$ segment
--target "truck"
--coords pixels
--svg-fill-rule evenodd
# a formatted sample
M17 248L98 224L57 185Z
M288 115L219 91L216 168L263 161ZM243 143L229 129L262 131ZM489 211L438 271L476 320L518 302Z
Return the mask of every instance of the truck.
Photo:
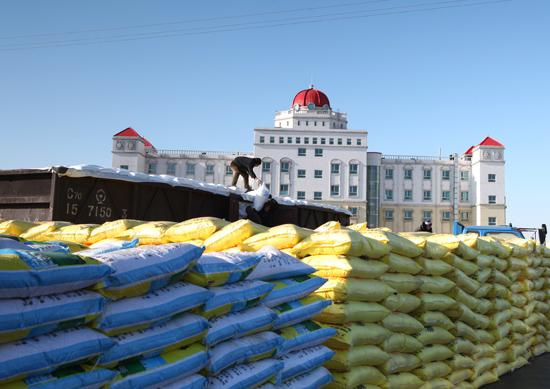
M480 236L499 235L506 235L526 239L532 239L536 240L542 245L546 243L547 228L546 224L542 224L540 228L524 227L514 227L512 224L499 226L466 226L455 220L453 223L453 234L457 235L461 234L474 233Z

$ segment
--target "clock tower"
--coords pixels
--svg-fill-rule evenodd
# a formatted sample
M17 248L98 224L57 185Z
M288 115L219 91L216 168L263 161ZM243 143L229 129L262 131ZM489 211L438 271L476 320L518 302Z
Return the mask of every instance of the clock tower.
M128 127L113 136L112 141L112 167L141 172L145 171L145 167L146 155L150 149L155 149L152 145L132 128Z

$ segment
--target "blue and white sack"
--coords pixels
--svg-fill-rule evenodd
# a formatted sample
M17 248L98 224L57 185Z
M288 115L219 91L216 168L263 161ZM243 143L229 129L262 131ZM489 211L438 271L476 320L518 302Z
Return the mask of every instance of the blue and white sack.
M327 361L331 359L335 353L334 351L325 346L320 345L291 352L277 358L284 363L284 368L278 373L276 383L280 384L295 377L306 373L322 366Z
M10 381L24 378L28 376L52 371L61 366L79 363L103 353L113 346L115 342L107 336L86 327L58 331L26 340L0 345L0 384Z
M208 321L200 316L188 313L186 313L172 319L144 330L140 330L122 334L111 338L117 343L112 348L99 357L97 364L102 366L111 367L122 361L138 356L146 355L151 356L199 342L206 332L209 326Z
M106 303L106 299L98 293L84 290L20 299L0 299L0 344L22 339L46 334L60 329L64 329L81 325L91 321L101 314Z
M206 377L199 374L193 374L193 375L174 382L170 384L163 386L163 389L202 389L206 388L207 381Z
M210 375L217 375L223 370L231 366L239 364L246 363L272 357L275 353L282 341L281 337L273 332L263 332L257 334L242 338L230 340L219 344L209 350L210 360L207 366L207 370Z
M225 370L216 376L212 376L208 377L207 389L245 389L254 388L272 379L284 367L284 363L275 359L265 359L256 362L245 364L236 365Z
M269 383L261 386L259 389L297 389L295 388L304 389L319 389L331 383L334 379L330 371L323 367L318 367L310 372L296 376L280 384L276 385Z
M221 342L231 339L250 335L271 329L273 323L277 316L272 310L261 304L259 305L239 312L227 314L210 319L210 328L203 340L204 345L211 347Z
M72 365L72 366L61 368L56 370L51 373L32 376L20 381L15 382L5 385L5 389L98 389L106 387L117 375L116 371L85 365L84 366Z
M308 275L314 273L316 269L292 256L277 249L271 246L265 246L257 252L264 254L258 265L255 268L246 278L250 280L256 280L269 281Z
M93 257L104 254L112 252L136 247L139 243L139 239L135 239L130 241L118 240L101 241L93 244L89 249L78 251L78 255L82 256Z
M326 300L313 295L302 299L285 303L271 309L278 315L278 316L273 325L273 329L278 329L296 324L312 318L319 314L328 306L332 304L332 300Z
M158 322L187 311L191 310L200 306L208 300L212 294L208 290L198 286L183 282L178 282L165 287L142 296L119 300L107 304L103 314L94 321L93 327L109 335L114 335L147 328Z
M269 282L274 285L273 289L263 301L264 304L269 307L273 307L290 301L298 300L311 294L323 285L327 280L323 278L315 276L305 275L307 276L299 276L287 279Z
M278 350L278 355L283 355L289 352L298 350L323 344L336 334L336 329L307 319L306 321L275 331L284 339Z

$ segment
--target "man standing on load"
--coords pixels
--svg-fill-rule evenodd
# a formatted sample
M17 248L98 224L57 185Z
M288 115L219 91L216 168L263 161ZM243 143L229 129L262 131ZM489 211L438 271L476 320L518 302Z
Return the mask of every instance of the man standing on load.
M249 175L252 179L256 179L261 182L254 173L253 168L261 164L261 158L252 158L241 156L234 158L230 165L233 172L232 182L231 186L236 186L239 176L242 176L244 181L244 185L247 193L252 190L249 184Z

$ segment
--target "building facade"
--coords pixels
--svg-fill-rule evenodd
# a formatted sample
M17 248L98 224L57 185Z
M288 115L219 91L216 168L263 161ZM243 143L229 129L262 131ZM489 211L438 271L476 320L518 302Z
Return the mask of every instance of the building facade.
M453 154L446 158L439 156L391 155L368 151L366 130L348 129L347 114L332 110L328 97L322 92L311 87L296 94L289 109L276 112L273 127L253 129L253 152L225 152L157 149L134 129L128 128L113 136L113 167L153 174L166 174L230 186L232 173L229 165L232 159L239 155L260 157L263 164L255 171L269 187L273 195L336 205L347 209L353 214L352 222L367 221L371 227L386 226L395 231L414 231L425 219L431 219L435 232L451 232L453 219L465 224L497 225L506 223L506 206L504 174L504 145L489 137L461 154Z

